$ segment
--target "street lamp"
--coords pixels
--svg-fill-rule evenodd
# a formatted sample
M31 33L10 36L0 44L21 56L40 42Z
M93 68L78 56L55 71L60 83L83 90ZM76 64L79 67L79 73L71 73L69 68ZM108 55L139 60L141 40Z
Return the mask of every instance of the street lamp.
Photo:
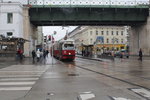
M55 33L51 34L51 41L52 53L52 66L53 64L53 51L54 53L53 48L53 44L54 40L53 39L53 34L54 35L58 32L54 31L54 32Z

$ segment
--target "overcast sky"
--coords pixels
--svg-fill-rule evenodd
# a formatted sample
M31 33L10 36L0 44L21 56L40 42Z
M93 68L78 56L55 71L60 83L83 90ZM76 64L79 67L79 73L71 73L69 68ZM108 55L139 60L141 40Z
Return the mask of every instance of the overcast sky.
M58 26L43 26L43 31L44 35L50 35L54 33L55 30L57 32L55 36L54 34L54 37L56 41L61 39L65 36L67 31L70 32L76 28L78 26L64 26L66 27Z

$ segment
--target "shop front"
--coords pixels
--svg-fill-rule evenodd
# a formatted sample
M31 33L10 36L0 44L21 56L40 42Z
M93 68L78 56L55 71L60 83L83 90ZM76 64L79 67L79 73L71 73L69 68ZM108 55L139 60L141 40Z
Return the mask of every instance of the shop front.
M88 56L86 57L91 56L93 55L93 45L82 45L82 55L84 56Z
M1 38L0 41L0 57L1 59L9 57L14 58L16 57L16 53L18 49L22 49L20 50L24 51L24 45L25 41L28 41L22 38Z
M120 50L125 48L125 44L98 44L94 47L98 50L96 51L104 51L102 52L111 51L120 51Z

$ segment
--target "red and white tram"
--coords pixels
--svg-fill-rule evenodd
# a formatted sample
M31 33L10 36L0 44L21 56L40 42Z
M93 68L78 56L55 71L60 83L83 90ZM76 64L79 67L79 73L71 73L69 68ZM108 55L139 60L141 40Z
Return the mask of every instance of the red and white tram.
M66 40L56 41L53 46L53 55L54 57L59 59L62 60L74 60L75 58L75 51L74 40L68 39Z

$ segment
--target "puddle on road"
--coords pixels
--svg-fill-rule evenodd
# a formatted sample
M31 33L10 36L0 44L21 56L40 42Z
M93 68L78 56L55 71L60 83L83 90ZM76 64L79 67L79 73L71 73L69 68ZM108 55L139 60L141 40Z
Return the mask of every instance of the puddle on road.
M79 74L71 73L69 74L67 75L69 76L79 76Z
M47 95L53 96L55 94L53 93L47 93Z
M76 98L79 100L88 100L94 98L95 98L95 94L93 94L93 93L89 91L90 92L84 92L80 93L78 97Z

